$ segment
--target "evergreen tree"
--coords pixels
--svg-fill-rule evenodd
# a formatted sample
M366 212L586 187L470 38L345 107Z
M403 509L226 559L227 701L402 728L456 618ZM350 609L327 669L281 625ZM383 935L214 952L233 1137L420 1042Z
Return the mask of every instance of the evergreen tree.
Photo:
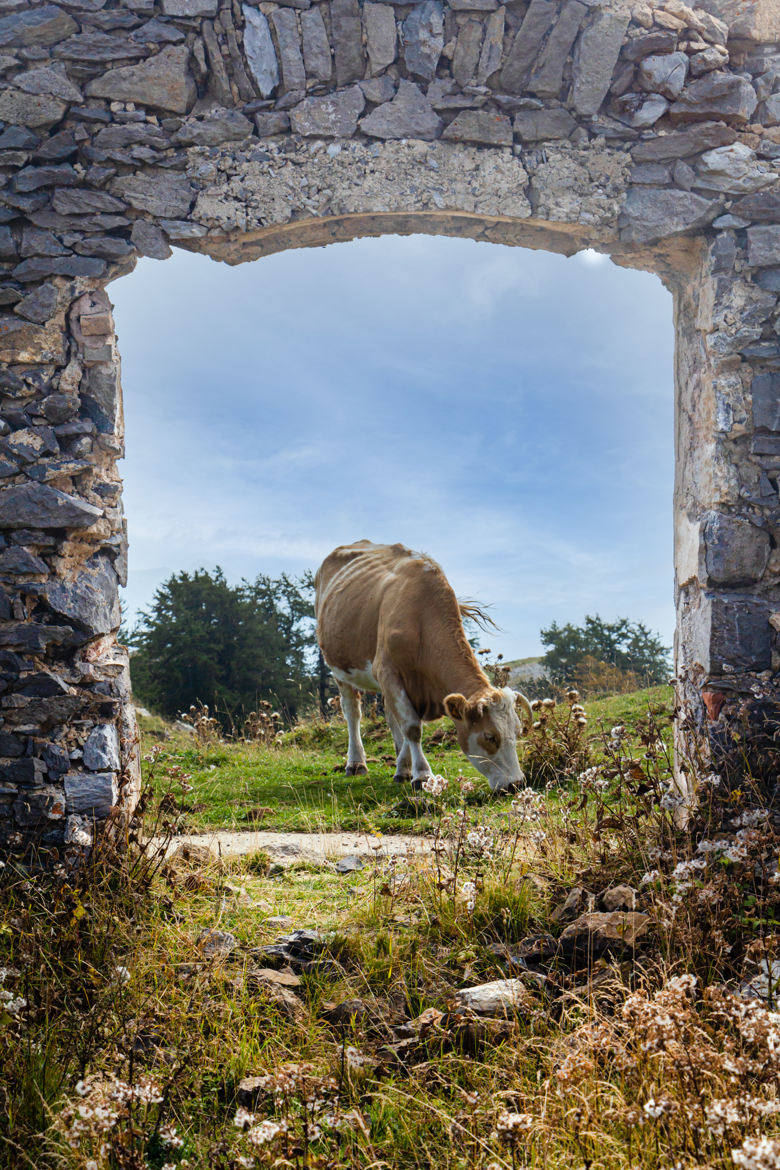
M137 699L170 718L200 701L207 704L226 729L265 698L291 719L313 690L309 654L315 648L310 574L299 580L283 575L277 579L263 575L231 587L218 567L212 572L202 570L174 574L157 590L152 603L130 635L132 682Z
M582 626L576 626L570 623L560 627L556 622L540 632L541 641L547 649L542 661L553 681L557 683L574 681L578 666L587 658L596 663L604 663L623 672L634 674L643 686L656 685L665 681L670 671L670 651L644 624L621 618L607 623L599 617L587 615Z

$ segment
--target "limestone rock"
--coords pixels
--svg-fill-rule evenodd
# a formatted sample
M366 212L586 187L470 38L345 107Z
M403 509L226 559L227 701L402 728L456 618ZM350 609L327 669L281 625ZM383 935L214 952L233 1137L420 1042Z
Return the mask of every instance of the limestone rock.
M574 79L572 91L572 103L576 112L584 116L592 116L598 112L608 92L630 17L626 14L621 14L602 9L580 37L575 57Z
M59 7L50 4L17 12L0 19L0 48L36 46L42 48L49 47L78 31L78 26L70 16Z
M567 110L559 109L522 111L515 115L514 122L514 131L523 142L532 142L555 139L563 139L569 137L578 124Z
M162 0L162 11L164 15L174 17L196 18L205 17L213 17L217 14L218 0Z
M637 130L650 128L669 110L669 101L660 94L651 93L644 96L634 92L626 94L615 100L612 108L616 119Z
M721 70L729 63L729 53L725 47L713 46L693 55L690 59L690 73L695 78L700 77L707 73L717 70Z
M131 240L140 255L160 260L169 258L172 253L171 249L163 232L155 225L144 220L139 219L134 222L131 234Z
M76 497L44 484L28 483L0 488L0 526L12 528L88 528L102 516L101 510Z
M720 203L687 192L674 189L631 188L628 193L620 221L622 238L634 243L652 243L669 236L677 235L703 227L710 223L719 210Z
M301 14L300 18L305 69L308 79L327 81L332 77L333 65L330 44L319 6L313 8Z
M427 140L436 138L442 126L442 121L433 109L428 99L416 84L402 79L395 97L390 102L378 107L360 122L360 129L368 136L385 139L416 138Z
M368 79L359 83L360 89L367 101L377 104L382 104L391 100L395 93L396 86L391 76L385 74L379 77Z
M637 77L639 85L645 90L659 93L670 99L676 99L683 90L688 71L688 55L681 51L668 54L650 56L640 62Z
M500 76L501 87L512 94L522 92L527 75L536 59L538 51L557 14L557 4L552 0L531 0L522 23L514 38Z
M68 772L64 778L65 801L68 814L82 814L94 819L103 820L110 815L118 800L118 787L115 772Z
M278 7L272 14L271 18L279 50L282 84L285 92L290 93L305 90L306 76L298 30L298 20L295 11Z
M732 128L717 122L705 122L686 129L658 135L636 144L631 151L632 156L636 162L648 162L667 161L690 156L704 151L733 143L736 138L736 133Z
M117 574L109 558L97 554L89 560L81 571L72 579L58 579L48 583L44 595L45 601L52 611L73 622L89 637L110 633L118 628L121 615L119 606Z
M562 9L558 18L534 67L529 83L529 89L535 94L545 97L557 97L562 86L564 65L573 45L582 22L587 12L587 6L578 0L567 0Z
M424 0L414 6L402 24L402 39L404 47L404 57L407 69L413 76L427 81L434 77L444 44L443 29L443 5L441 0Z
M603 911L607 912L635 910L637 892L630 885L622 884L610 888L602 893L599 900Z
M780 432L780 373L766 373L754 374L751 385L752 413L753 423L756 428L770 431L775 433Z
M397 33L394 8L390 5L369 2L364 5L363 12L370 69L372 74L377 74L394 62L396 54Z
M501 65L505 29L506 9L502 4L488 19L486 24L483 44L478 63L476 78L478 85L484 85L496 75Z
M177 114L186 114L194 103L196 96L195 82L189 70L190 53L187 45L175 45L161 50L157 55L137 64L112 69L88 83L86 91L89 96L106 98L112 100L131 102Z
M184 217L189 211L195 194L194 189L184 174L167 171L150 169L142 170L115 179L111 185L111 191L124 200L123 206L129 203L132 207L158 217L173 218Z
M340 138L352 136L356 131L358 118L365 106L365 100L360 88L355 85L330 95L307 98L290 112L291 125L294 132L307 136Z
M233 933L211 928L203 929L196 942L196 945L201 955L206 959L223 958L228 956L238 945L238 941Z
M769 169L766 163L757 159L755 152L744 143L736 142L730 145L719 147L704 154L696 164L696 186L732 194L742 194L751 193L777 183L780 177L777 172Z
M475 75L482 46L483 34L482 24L475 20L468 20L460 28L452 61L452 74L455 80L461 87L470 83Z
M594 895L583 887L575 886L569 893L563 903L554 908L550 915L551 921L559 924L571 922L585 911L592 909L594 902Z
M12 88L5 88L0 94L0 121L26 127L41 129L51 126L63 117L67 109L67 104L60 99L47 95L31 95Z
M262 97L269 97L280 81L279 67L267 19L257 8L245 4L241 7L245 18L244 39L244 47L248 64Z
M174 136L174 142L189 146L219 146L226 142L242 140L251 135L253 131L252 122L237 110L220 110L201 118L193 118L186 120Z
M38 95L45 94L62 99L67 102L83 102L83 96L78 88L67 76L63 69L45 66L29 70L14 77L14 85L25 92Z
M357 856L346 856L341 858L336 862L335 869L337 873L344 874L361 871L364 867L364 860Z
M263 137L285 133L290 127L290 119L288 114L283 111L268 111L266 112L260 112L254 115L254 121L258 136Z
M582 915L564 929L558 942L563 951L585 957L597 957L607 950L623 951L633 949L641 938L648 934L650 922L648 915L635 911L615 911L611 912L590 912Z
M744 77L720 71L714 71L690 83L670 109L670 117L675 121L705 120L722 118L738 123L748 122L758 103L757 95L751 84Z
M512 125L508 116L487 110L463 110L445 130L442 137L449 140L497 146L512 146Z
M775 265L780 262L780 225L762 225L749 228L747 232L748 248L748 263L755 267L763 267Z
M473 987L462 989L456 992L455 999L460 1009L471 1011L478 1015L490 1017L507 1017L529 1009L533 1003L533 997L520 979L512 978L490 982Z
M363 78L365 70L365 59L363 47L361 13L357 0L330 0L331 32L334 47L336 83L340 87Z
M626 44L623 53L624 57L629 61L635 62L652 55L675 52L677 44L677 35L670 31L663 31L659 30L640 35L630 39Z
M768 619L768 608L766 602L721 594L707 597L704 603L705 617L709 619L709 639L705 646L696 648L698 660L707 672L723 673L724 664L731 670L767 670L771 663L771 630Z
M93 728L86 740L83 749L83 760L86 768L92 771L118 771L120 767L120 753L118 732L116 726L112 724L102 724Z

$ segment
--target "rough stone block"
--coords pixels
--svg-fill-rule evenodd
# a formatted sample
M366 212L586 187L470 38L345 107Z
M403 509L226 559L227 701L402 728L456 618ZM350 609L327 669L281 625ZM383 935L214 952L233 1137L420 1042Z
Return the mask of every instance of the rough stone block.
M763 225L750 228L747 232L748 248L748 263L755 267L765 267L777 265L780 261L780 225Z
M571 50L582 22L588 10L586 5L577 0L567 0L562 9L558 18L534 67L529 83L529 90L540 96L557 97L562 86L564 66Z
M64 819L65 813L65 798L62 790L48 786L22 793L13 804L14 820L21 826L30 828L44 824L48 821L56 821Z
M721 674L726 666L732 670L761 671L771 666L771 631L768 606L765 602L750 598L713 595L707 597L702 615L704 622L704 637L700 655L701 664L707 673Z
M244 49L249 67L262 97L269 97L280 81L279 66L267 18L256 8L246 4L241 7L245 18L244 37Z
M397 33L394 9L390 5L374 3L365 3L363 10L363 17L365 25L367 48L371 73L376 75L393 63L396 57Z
M746 123L755 111L758 101L754 88L744 77L727 72L715 71L690 83L670 109L670 117L675 121L708 120L714 118L722 118L738 123Z
M361 13L357 0L330 0L331 28L335 59L336 83L340 87L363 78L365 70L365 59L363 47Z
M389 102L379 106L359 122L361 130L368 136L385 139L417 138L428 140L436 138L440 131L443 123L434 110L430 102L417 85L402 79L395 97Z
M314 7L309 10L301 13L300 19L305 69L307 78L327 82L332 77L333 64L330 44L322 15L319 7Z
M130 102L178 114L184 114L192 107L197 95L195 83L190 71L190 51L186 45L174 45L161 50L157 55L135 65L124 66L112 69L88 83L86 90L88 96L106 98L110 100Z
M581 34L575 55L574 78L572 93L572 105L577 113L584 116L592 116L598 112L608 92L628 24L630 16L608 10L600 10L593 21Z
M118 771L120 766L120 756L119 739L117 729L113 724L103 724L95 727L90 733L84 745L83 752L83 760L86 768L92 771Z
M522 111L515 115L514 122L514 133L524 142L533 142L547 140L557 140L567 138L573 132L577 125L576 121L567 110L560 109Z
M65 775L64 780L66 809L68 814L81 814L97 820L103 820L110 815L118 800L118 788L116 775L112 772L70 772Z
M272 13L271 18L279 54L283 90L288 93L305 90L306 76L298 28L298 19L294 10L279 8Z
M522 92L526 78L537 57L539 49L557 14L557 4L552 0L531 0L522 23L509 50L500 78L502 88L510 93Z
M768 373L754 374L751 387L752 405L752 415L754 427L774 432L780 432L780 373Z
M358 118L365 106L365 100L359 86L352 86L331 95L307 98L290 111L290 119L293 132L306 136L344 138L350 138L356 131Z
M71 16L55 5L46 5L18 12L0 19L0 48L10 47L15 48L34 46L41 48L49 47L71 35L78 32L78 26Z
M90 638L118 629L120 618L117 575L109 557L97 555L89 560L81 572L71 579L52 580L47 586L44 595L45 601L52 611L73 622Z
M15 528L31 527L44 528L77 529L91 527L102 515L101 510L76 497L44 484L27 483L0 488L0 527Z
M736 140L736 132L730 127L722 123L707 122L686 129L665 134L660 134L639 142L631 148L632 157L638 162L649 162L670 161L691 156L716 147L728 145Z
M407 69L412 76L428 81L434 77L444 44L443 29L443 5L440 0L423 0L423 2L414 6L402 24L402 39L404 47L404 57Z
M667 237L698 229L710 223L719 210L719 202L674 189L632 188L628 193L620 220L622 238L638 243L653 243Z
M124 200L123 207L128 203L133 207L157 217L176 218L185 216L189 211L195 195L195 190L184 174L150 168L146 170L141 169L112 181L111 189Z
M741 517L719 514L710 514L703 527L704 554L707 584L735 587L753 584L761 578L766 568L770 553L770 540L768 532Z

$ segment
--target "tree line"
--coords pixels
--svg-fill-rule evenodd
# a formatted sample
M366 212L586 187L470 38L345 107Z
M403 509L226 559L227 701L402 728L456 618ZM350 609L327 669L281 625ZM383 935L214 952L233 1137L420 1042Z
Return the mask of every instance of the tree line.
M264 574L231 586L220 568L172 574L156 591L150 607L142 612L132 631L121 631L131 651L131 675L136 700L171 719L198 703L206 704L226 732L237 726L263 701L270 702L289 723L305 711L323 706L333 687L318 651L315 634L312 575L271 577ZM541 660L554 687L574 683L585 695L637 689L665 681L669 672L669 651L643 623L621 618L609 623L596 616L587 616L582 625L554 623L540 634L546 653Z

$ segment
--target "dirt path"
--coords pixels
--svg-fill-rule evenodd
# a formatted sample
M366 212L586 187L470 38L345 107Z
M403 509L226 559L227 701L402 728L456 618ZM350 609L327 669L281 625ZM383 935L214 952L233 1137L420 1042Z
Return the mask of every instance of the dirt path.
M248 831L237 832L215 831L211 833L192 834L176 837L172 843L171 850L182 844L206 845L215 855L234 856L262 850L275 862L288 865L297 861L321 862L347 856L356 856L364 859L376 856L385 857L393 855L418 855L430 853L432 846L432 838L408 835L387 835L376 838L364 833L334 832L312 833L296 832Z

